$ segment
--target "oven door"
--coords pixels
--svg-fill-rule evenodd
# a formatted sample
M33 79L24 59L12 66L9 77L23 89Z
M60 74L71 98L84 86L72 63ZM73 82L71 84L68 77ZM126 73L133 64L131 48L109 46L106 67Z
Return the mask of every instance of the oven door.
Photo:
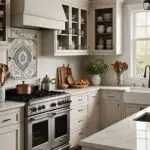
M26 140L26 145L25 143L26 147L25 150L45 150L51 148L51 132L52 134L51 129L51 115L50 115L46 113L38 115L35 116L29 117L26 120L26 132L25 130L26 138L25 136Z
M53 148L57 147L65 143L68 143L70 139L70 108L65 109L65 108L58 111L55 111L53 115L55 116L53 116L52 125L52 132L53 130L52 139L52 148Z

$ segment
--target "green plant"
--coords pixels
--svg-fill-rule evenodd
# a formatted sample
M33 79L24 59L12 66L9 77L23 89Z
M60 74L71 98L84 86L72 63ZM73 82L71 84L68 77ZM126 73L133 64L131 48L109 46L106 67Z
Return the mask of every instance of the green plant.
M90 61L86 66L86 71L90 74L94 75L95 74L102 74L107 72L108 68L108 64L105 64L103 59L95 59L97 60Z

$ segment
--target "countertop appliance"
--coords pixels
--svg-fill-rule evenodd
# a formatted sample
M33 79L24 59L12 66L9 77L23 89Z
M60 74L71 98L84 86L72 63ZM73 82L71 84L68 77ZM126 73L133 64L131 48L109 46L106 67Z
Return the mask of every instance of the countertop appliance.
M36 91L29 95L21 95L16 93L16 90L12 89L14 90L10 90L6 91L6 100L18 101L22 101L26 102L25 109L25 150L51 150L49 149L69 150L70 145L69 144L70 136L69 138L70 132L70 105L71 101L70 98L70 94L64 92L52 91Z

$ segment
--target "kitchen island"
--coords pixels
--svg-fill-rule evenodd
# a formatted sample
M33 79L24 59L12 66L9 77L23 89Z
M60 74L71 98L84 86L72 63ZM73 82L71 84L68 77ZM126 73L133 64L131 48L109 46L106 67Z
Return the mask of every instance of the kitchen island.
M147 108L123 120L95 134L80 141L80 145L82 146L82 150L150 150L150 123L148 122L135 121L136 118L138 118L146 113L150 113L150 107Z

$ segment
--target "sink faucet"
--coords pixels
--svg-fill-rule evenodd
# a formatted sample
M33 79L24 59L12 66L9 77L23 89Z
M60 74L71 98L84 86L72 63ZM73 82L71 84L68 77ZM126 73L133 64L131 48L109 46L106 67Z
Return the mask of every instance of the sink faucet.
M147 70L148 67L149 69L149 79L148 84L148 88L150 88L150 65L148 65L145 67L144 78L146 78Z

